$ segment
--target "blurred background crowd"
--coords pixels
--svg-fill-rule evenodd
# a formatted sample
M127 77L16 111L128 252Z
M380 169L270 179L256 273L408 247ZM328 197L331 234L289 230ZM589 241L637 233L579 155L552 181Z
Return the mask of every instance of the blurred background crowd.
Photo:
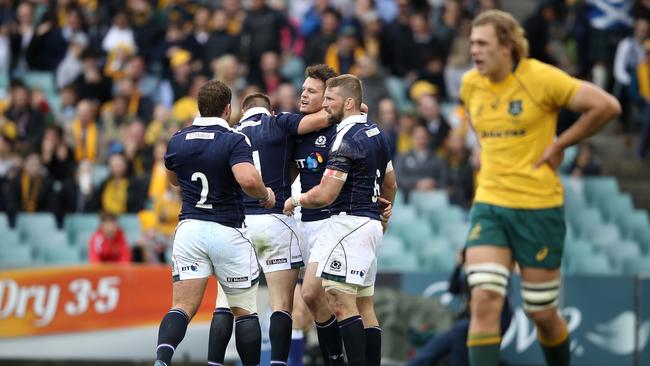
M646 156L650 135L650 45L649 32L650 1L602 1L394 0L215 0L36 0L26 1L0 0L0 208L13 226L18 213L52 212L61 228L68 214L103 212L101 228L90 240L117 240L138 250L89 254L90 258L157 262L165 260L164 253L177 222L181 199L167 181L163 159L169 137L197 116L196 97L200 84L214 77L228 84L233 92L233 119L240 118L239 101L248 93L260 91L270 95L276 113L296 111L305 66L325 62L340 73L356 73L364 83L364 100L371 116L391 138L400 192L407 200L411 191L445 191L451 204L469 208L478 164L474 138L458 98L462 74L472 67L468 40L472 18L482 10L509 6L530 9L521 20L530 43L530 56L557 66L615 93L626 109L617 128L640 159ZM579 176L600 174L600 167L592 146L585 142L562 168L564 173ZM115 224L117 216L136 213L142 230L137 236L125 236ZM558 124L561 131L573 117L564 112Z

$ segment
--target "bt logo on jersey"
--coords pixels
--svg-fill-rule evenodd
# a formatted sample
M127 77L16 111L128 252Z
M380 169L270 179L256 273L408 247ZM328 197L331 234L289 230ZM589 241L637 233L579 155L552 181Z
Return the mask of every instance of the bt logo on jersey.
M323 164L325 161L324 157L318 152L312 152L304 159L296 159L295 161L298 169L304 169L317 170L321 164Z

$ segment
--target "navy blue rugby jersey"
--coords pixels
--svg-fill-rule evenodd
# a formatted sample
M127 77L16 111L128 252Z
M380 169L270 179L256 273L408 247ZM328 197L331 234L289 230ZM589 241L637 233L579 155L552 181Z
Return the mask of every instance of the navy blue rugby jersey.
M246 135L251 142L253 159L256 167L261 174L265 185L274 191L276 199L276 206L271 209L266 209L260 206L258 199L254 199L244 195L245 214L254 214L282 213L285 200L291 196L291 184L290 163L293 158L295 142L299 124L304 115L292 113L284 113L274 116L269 113L265 108L256 107L248 110L240 122L235 126L236 130Z
M342 171L348 174L347 179L339 195L330 207L331 215L344 212L351 215L368 217L375 220L380 220L380 210L378 201L381 187L390 158L390 148L385 136L374 123L367 121L367 115L354 115L347 118L337 125L337 132L336 137L331 146L327 165L327 169Z
M322 130L301 136L297 137L294 159L300 175L301 191L304 193L320 183L324 171L328 160L330 146L336 135L336 126L331 126ZM309 209L303 207L301 210L301 221L315 221L328 218L330 214L328 207L317 209Z
M220 118L199 118L195 119L192 125L181 130L171 137L164 159L166 168L176 173L182 194L182 207L179 219L196 219L215 222L232 227L242 227L244 219L244 210L241 189L232 172L232 166L241 162L253 163L251 147L245 135L240 133L229 127L226 121Z

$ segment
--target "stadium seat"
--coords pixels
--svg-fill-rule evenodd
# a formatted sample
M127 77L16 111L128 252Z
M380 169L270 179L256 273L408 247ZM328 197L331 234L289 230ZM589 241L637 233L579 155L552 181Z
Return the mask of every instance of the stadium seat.
M394 207L402 206L405 205L405 199L404 195L401 190L398 189L395 196L393 204Z
M399 235L403 232L409 230L410 224L416 220L418 216L414 207L406 205L402 206L394 207L392 215L389 224L388 229L388 233L395 235Z
M615 177L609 177L603 176L601 177L596 177L584 178L585 195L588 201L592 206L598 201L598 197L605 196L611 196L619 193L618 183Z
M16 223L16 227L22 240L26 240L32 235L38 235L38 233L49 232L57 230L55 216L51 213L22 213L17 216Z
M54 93L56 92L56 88L55 84L54 75L52 72L40 71L26 71L23 76L23 80L26 85L31 88L36 88L42 90L45 94Z
M64 245L62 246L55 245L41 247L37 253L39 260L46 264L54 265L69 264L76 264L85 262L85 258L82 258L80 249L74 246Z
M4 246L0 247L0 268L6 269L8 268L25 267L34 265L33 251L31 247L26 245L14 245L10 246Z
M8 218L6 214L4 213L0 213L0 231L4 232L5 231L10 229Z
M66 232L67 232L71 242L75 242L77 238L77 234L81 232L87 233L88 232L94 232L99 226L100 220L98 215L93 213L91 214L69 214L65 216L63 225Z
M108 166L104 165L95 164L93 167L92 176L93 185L98 188L110 174L110 172Z
M62 230L54 229L56 230L39 230L29 235L28 242L33 248L40 248L52 246L68 246L70 242L68 236L66 232Z
M561 171L568 171L574 160L577 155L578 151L578 146L576 145L572 145L565 149L563 158L558 170Z
M641 227L637 227L634 231L633 239L640 244L642 252L646 255L650 255L650 227L646 226Z
M381 256L378 260L378 269L383 272L389 271L404 272L413 272L418 270L419 266L417 257L415 253L407 251L396 256L388 257Z
M410 196L410 202L416 209L419 213L424 214L433 210L441 210L445 209L448 205L448 196L446 192L440 191L434 191L430 192L412 192Z
M420 270L431 272L449 272L454 268L456 260L456 250L454 250L453 246L445 237L435 237L423 244L423 246L418 250L418 257L420 266Z
M568 218L571 224L577 233L579 237L588 238L587 234L595 227L602 225L602 216L601 212L597 209L593 208L587 208L582 210L575 215Z
M21 244L20 236L18 231L16 230L12 230L6 229L8 230L4 230L0 231L0 246L8 246Z
M618 269L622 269L622 265L626 259L632 258L636 258L640 256L640 248L637 242L631 241L622 241L613 246L606 248L605 252L609 257L613 267Z
M617 217L617 222L616 222L620 229L623 237L628 239L633 238L634 232L637 228L650 227L650 221L648 216L648 212L644 210L632 210L634 211L625 212Z
M404 111L410 104L407 98L407 88L403 79L396 77L390 76L385 79L387 88L391 98L395 101L398 111Z
M589 257L580 257L576 258L576 261L571 264L570 269L570 274L586 275L608 275L616 273L611 266L610 262L606 255L602 254L596 254Z
M599 197L597 203L596 201L597 206L601 211L605 220L608 222L616 223L618 217L634 210L632 199L629 193L624 193L611 196L603 196Z
M445 225L451 223L465 222L467 216L465 211L459 206L452 205L444 209L431 211L427 214L428 218L433 225L436 232L440 232L441 228Z
M467 237L469 230L469 223L461 222L453 222L444 225L440 230L440 234L446 237L451 243L455 249L459 249L463 247L467 241Z
M405 243L407 248L411 250L415 250L421 246L425 242L435 235L431 227L427 221L423 219L417 219L409 223L409 227L403 227L400 231L398 235Z
M605 223L600 225L594 226L589 228L589 232L587 232L585 237L589 239L593 244L596 249L602 249L613 246L617 246L621 239L618 227L616 225L612 224Z
M623 263L622 268L623 272L627 274L631 274L650 273L650 256L642 256L638 257L627 258L623 259Z
M564 247L564 254L567 260L571 261L577 258L590 256L594 254L593 244L588 241L582 240L578 240L574 241L567 241Z

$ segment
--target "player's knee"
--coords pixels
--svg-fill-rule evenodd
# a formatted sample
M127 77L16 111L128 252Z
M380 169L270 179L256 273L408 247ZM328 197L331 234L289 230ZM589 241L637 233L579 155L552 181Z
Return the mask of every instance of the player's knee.
M190 303L182 302L178 302L174 304L173 308L180 310L186 314L189 320L193 318L197 311L198 306L194 304Z
M506 293L509 275L509 269L502 264L494 263L480 263L466 266L467 281L471 290L472 297L471 304L472 316L480 320L491 320L498 319L503 303L503 297Z
M547 328L551 326L555 323L556 319L560 319L556 308L550 308L545 310L535 311L527 311L528 317L539 327Z
M543 314L555 314L559 295L560 283L560 279L558 278L553 280L544 282L534 282L522 281L521 286L521 291L524 309L533 320L536 317L542 319L547 316Z
M323 297L323 292L321 288L316 286L310 285L303 285L301 293L303 299L305 303L312 311L317 309L325 299Z

